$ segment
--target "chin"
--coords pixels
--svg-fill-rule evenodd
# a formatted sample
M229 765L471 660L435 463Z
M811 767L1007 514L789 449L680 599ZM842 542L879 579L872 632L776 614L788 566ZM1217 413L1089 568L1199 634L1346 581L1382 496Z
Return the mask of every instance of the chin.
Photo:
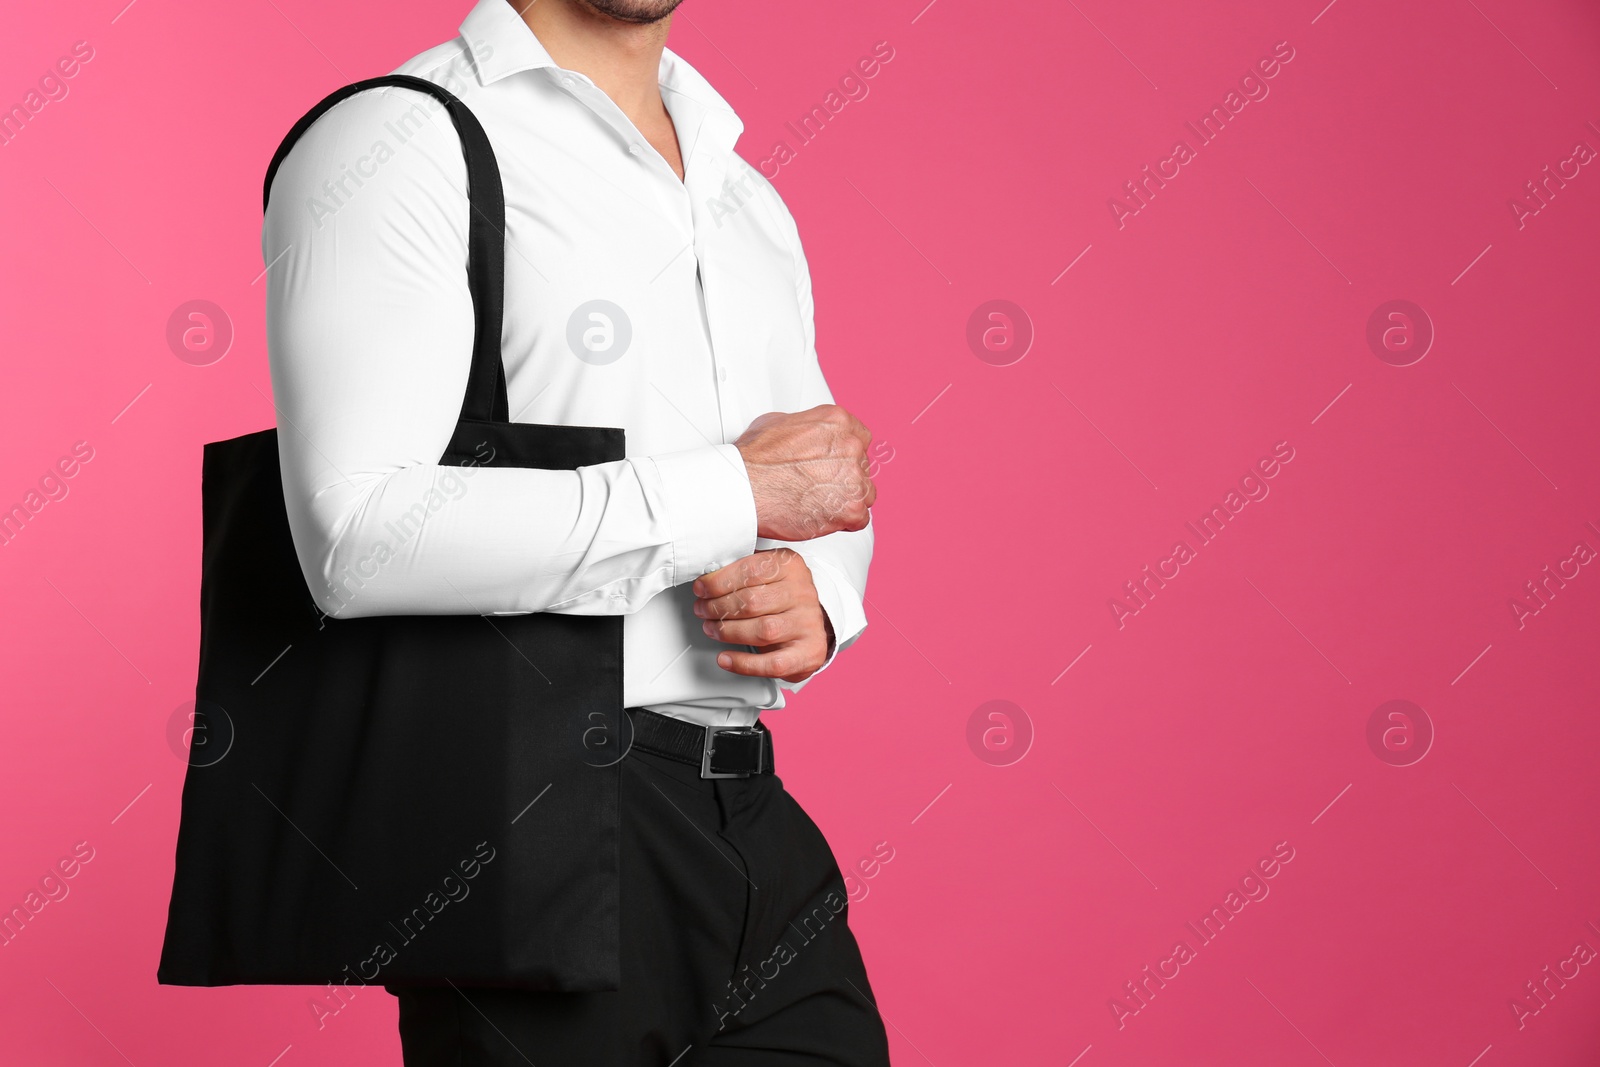
M641 24L656 23L669 16L682 0L578 0L583 6L600 15L620 21Z

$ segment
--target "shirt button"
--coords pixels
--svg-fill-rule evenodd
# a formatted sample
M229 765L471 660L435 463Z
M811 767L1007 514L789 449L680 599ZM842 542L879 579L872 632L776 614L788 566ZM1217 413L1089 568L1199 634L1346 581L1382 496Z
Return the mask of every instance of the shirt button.
M727 379L727 371L725 367L719 367L718 372L718 376L719 380L725 382Z
M630 154L637 156L641 154L642 150L641 146L635 143L629 145L629 150Z
M569 75L563 75L561 79L563 85L569 89L575 87L575 79Z

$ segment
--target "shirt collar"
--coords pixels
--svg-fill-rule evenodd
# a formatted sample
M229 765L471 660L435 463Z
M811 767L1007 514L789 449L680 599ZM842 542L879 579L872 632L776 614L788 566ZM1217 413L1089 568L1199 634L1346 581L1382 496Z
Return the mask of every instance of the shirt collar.
M460 33L475 61L482 84L487 85L522 71L542 68L561 69L513 7L511 0L478 0L460 26ZM690 64L670 50L664 49L660 66L659 83L663 90L679 94L699 105L706 117L719 127L717 141L726 143L729 149L743 130L743 124L733 109Z
M460 25L460 33L476 63L482 83L487 85L524 70L556 66L553 59L513 8L509 0L479 0Z

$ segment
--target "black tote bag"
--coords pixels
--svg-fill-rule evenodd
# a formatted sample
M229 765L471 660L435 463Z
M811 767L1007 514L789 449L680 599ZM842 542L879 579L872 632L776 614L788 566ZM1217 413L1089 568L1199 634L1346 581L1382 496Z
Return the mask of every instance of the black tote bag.
M275 429L204 447L201 637L194 737L183 790L174 883L158 976L166 984L474 984L575 991L616 989L618 983L617 768L623 722L621 618L550 614L324 618L306 587L286 518ZM624 458L622 429L510 423L500 350L504 275L504 201L497 161L480 123L454 95L429 81L397 74L351 84L327 97L293 126L269 166L265 189L295 141L330 107L362 89L401 85L443 102L463 143L470 191L469 280L476 320L471 369L459 422L441 464L570 469Z

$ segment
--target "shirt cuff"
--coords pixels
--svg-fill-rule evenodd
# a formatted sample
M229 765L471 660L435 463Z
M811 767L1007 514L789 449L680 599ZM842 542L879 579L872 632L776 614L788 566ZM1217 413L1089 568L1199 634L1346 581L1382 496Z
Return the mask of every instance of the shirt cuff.
M683 584L755 552L757 521L753 493L741 454L734 445L724 444L647 457L655 467L673 539L674 586Z
M821 605L834 632L834 647L822 666L801 682L793 683L779 680L778 684L783 690L797 692L828 667L842 650L854 642L866 628L867 622L861 595L831 566L821 559L805 558Z

